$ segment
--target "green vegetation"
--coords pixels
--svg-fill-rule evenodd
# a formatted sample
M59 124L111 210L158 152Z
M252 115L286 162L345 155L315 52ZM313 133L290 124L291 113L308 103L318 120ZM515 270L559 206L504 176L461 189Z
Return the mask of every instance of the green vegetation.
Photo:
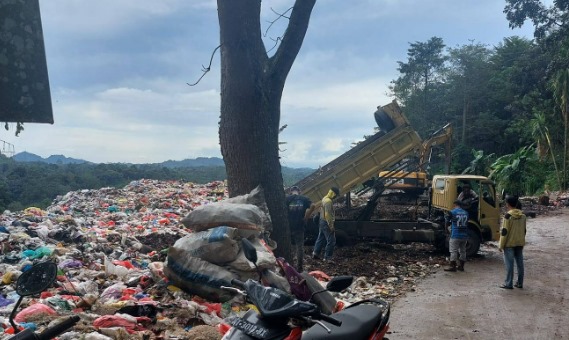
M529 19L535 28L535 41L513 36L506 38L498 45L491 47L472 41L465 45L447 48L441 38L434 37L425 42L415 42L410 44L407 61L399 62L399 77L391 82L391 94L398 100L412 124L425 138L449 121L454 127L452 173L472 173L492 176L500 188L512 193L523 194L536 194L542 192L546 186L553 190L566 190L569 180L567 174L568 156L567 140L569 99L569 0L554 2L548 9L540 0L508 0L505 12L511 27L520 26Z
M70 191L85 189L98 189L104 187L115 187L120 188L132 181L141 179L172 180L182 180L201 184L226 179L225 167L221 166L181 167L174 168L161 165L151 164L134 165L125 164L51 164L40 162L20 163L0 155L0 212L6 209L13 211L21 210L33 205L45 209L59 195L63 195ZM313 171L312 169L297 169L283 168L283 174L285 185L290 185Z

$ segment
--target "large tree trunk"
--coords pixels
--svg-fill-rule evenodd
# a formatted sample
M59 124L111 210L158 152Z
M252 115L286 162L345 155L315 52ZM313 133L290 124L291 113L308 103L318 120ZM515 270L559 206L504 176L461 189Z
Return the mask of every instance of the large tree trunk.
M273 224L272 238L278 243L276 254L290 260L290 233L288 226L284 189L279 158L278 140L281 99L286 77L301 46L315 0L303 0L298 2L291 13L289 25L279 48L273 57L268 58L261 37L260 16L261 2L257 0L218 0L218 14L220 26L221 58L221 114L219 134L222 155L226 166L229 194L233 196L247 193L260 184L264 188L265 196Z

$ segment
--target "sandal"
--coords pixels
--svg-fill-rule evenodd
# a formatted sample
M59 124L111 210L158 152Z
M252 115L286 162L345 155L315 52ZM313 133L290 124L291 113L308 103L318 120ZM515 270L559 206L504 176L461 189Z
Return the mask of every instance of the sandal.
M508 286L504 284L503 284L499 286L500 288L507 289L513 289L513 288L512 286Z

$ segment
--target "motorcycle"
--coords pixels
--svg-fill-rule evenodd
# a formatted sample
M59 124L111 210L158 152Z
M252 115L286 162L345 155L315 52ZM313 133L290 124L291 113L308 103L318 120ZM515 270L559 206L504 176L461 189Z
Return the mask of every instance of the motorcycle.
M231 281L232 287L221 287L243 296L259 309L259 313L253 310L248 310L242 317L234 317L227 320L231 328L223 335L223 340L247 340L251 339L266 340L280 340L355 339L378 340L383 339L389 327L390 303L381 299L362 300L330 315L326 315L321 312L318 306L313 303L299 300L293 296L279 289L271 287L266 287L254 280L250 279L245 282L235 279ZM350 276L340 276L332 279L322 291L316 291L313 295L326 291L339 292L349 287L354 279ZM243 239L242 244L244 253L247 259L255 264L257 260L256 250L248 240Z
M45 290L53 284L57 276L57 264L48 261L39 263L34 265L28 270L21 274L18 279L16 285L16 293L20 296L13 309L9 317L9 321L13 328L15 335L7 339L10 340L50 340L72 327L80 320L79 316L74 315L55 325L47 328L42 333L36 333L31 329L20 330L14 319L16 312L24 297L39 294Z

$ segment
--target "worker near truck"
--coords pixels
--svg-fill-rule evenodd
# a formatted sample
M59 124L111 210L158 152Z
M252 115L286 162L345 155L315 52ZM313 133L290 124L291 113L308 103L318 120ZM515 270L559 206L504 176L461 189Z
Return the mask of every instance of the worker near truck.
M315 208L315 206L308 197L301 195L300 187L294 186L290 188L290 193L286 198L286 202L288 213L289 228L291 233L291 240L293 244L293 255L295 258L294 264L297 271L302 272L303 268L304 246L304 234L306 223Z
M449 243L450 259L450 263L449 267L444 269L444 270L449 272L464 271L464 265L466 261L466 245L468 238L468 213L461 207L462 201L457 199L453 204L453 209L449 211L446 217L447 222L451 223L451 233ZM461 261L457 267L457 260Z
M457 200L461 201L461 207L468 212L471 218L476 219L478 214L477 215L478 196L474 190L472 190L470 183L463 183L462 190L458 196Z
M519 202L517 196L506 196L506 207L508 211L503 217L499 243L499 250L504 252L504 262L506 270L506 278L504 283L499 287L506 289L513 289L513 286L519 288L523 288L524 273L523 248L525 244L526 226L526 217L520 209L516 208ZM518 275L517 282L513 285L514 261L517 268Z
M321 251L325 243L324 260L326 261L330 261L333 255L334 249L336 243L334 223L335 219L335 215L333 205L333 199L339 196L340 190L336 187L332 187L327 194L322 200L322 205L320 213L319 226L319 232L314 248L312 256L315 259L319 259Z
M470 184L466 183L462 185L462 190L456 199L461 201L463 207L467 208L471 206L472 204L478 200L478 196L475 191L473 191Z

